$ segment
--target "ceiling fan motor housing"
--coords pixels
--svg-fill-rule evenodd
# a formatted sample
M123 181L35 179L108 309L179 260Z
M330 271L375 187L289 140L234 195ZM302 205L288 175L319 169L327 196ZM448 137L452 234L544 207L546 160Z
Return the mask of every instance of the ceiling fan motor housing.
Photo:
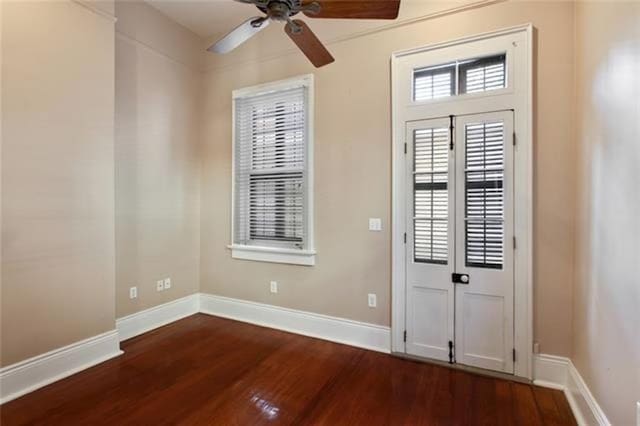
M264 13L268 15L272 20L281 21L287 21L289 17L296 15L300 10L301 4L301 0L271 0L266 3L260 4L256 4L256 7Z

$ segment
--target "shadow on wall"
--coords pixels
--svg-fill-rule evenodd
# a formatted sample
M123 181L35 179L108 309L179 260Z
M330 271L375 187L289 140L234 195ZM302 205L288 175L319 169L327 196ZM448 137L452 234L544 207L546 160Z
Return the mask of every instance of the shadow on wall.
M581 209L583 217L581 235L577 249L583 255L579 258L575 300L578 320L574 325L578 343L574 350L579 370L613 424L635 424L635 400L640 400L640 33L636 21L626 26L613 24L612 14L604 13L597 17L598 24L610 24L611 28L628 28L629 32L617 31L619 36L588 41L582 46L584 71L583 102L577 106L581 112L579 149L584 150L582 184L586 185ZM606 45L607 39L616 41ZM619 10L617 16L626 16ZM583 31L590 27L586 22Z

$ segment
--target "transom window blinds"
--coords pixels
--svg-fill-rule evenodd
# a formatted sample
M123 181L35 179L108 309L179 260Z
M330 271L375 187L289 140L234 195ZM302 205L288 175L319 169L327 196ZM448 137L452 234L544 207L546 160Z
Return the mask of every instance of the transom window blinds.
M417 102L443 98L458 95L477 93L505 88L507 83L506 60L506 54L494 55L496 56L463 60L415 70L413 74L413 99Z
M465 216L466 226L466 265L471 266L501 269L503 263L504 241L504 192L503 188L505 160L504 149L504 122L488 122L466 124L465 131L466 158L465 162L466 188L465 200L466 204Z
M235 122L236 141L235 146L235 179L234 244L302 249L307 247L306 220L307 196L305 192L307 175L307 87L299 87L236 99Z
M459 91L461 94L466 93L475 93L499 89L506 87L506 55L500 55L491 57L471 60L460 63L459 68Z
M414 258L416 262L447 264L448 255L448 179L449 130L446 126L442 128L422 129L415 130L413 135L414 151Z
M455 75L456 63L452 63L414 71L414 83L413 88L415 101L422 101L441 98L451 96L455 93Z

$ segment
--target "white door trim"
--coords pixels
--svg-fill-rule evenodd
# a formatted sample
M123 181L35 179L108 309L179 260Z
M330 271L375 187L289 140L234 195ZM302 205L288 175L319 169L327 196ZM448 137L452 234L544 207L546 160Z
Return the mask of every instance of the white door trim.
M401 104L400 88L402 82L399 75L401 63L414 55L449 48L459 48L478 42L485 46L490 45L492 39L512 38L518 49L513 71L519 80L515 90L508 90L503 97L510 96L506 103L510 103L515 111L514 126L517 130L516 137L517 141L514 156L515 217L514 230L517 241L517 248L514 255L515 287L514 344L516 351L515 376L532 379L533 307L532 255L533 251L533 156L532 152L533 94L532 82L533 50L533 25L526 24L505 29L394 53L391 58L392 96L392 299L391 334L392 352L404 353L406 258L404 239L406 227L406 203L404 146L405 140L405 122L416 118L411 116L419 108L413 108L411 114L407 114L408 108ZM423 105L418 113L422 119L440 117L446 107L444 102L435 102L430 105ZM478 51L476 56L482 56L484 51ZM471 111L459 111L466 114Z

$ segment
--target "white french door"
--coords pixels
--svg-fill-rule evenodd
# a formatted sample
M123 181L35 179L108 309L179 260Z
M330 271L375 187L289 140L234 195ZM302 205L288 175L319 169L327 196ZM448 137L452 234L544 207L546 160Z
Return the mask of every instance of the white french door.
M513 374L514 323L513 215L513 111L505 111L408 122L406 126L407 154L407 191L406 276L406 352L410 354Z

